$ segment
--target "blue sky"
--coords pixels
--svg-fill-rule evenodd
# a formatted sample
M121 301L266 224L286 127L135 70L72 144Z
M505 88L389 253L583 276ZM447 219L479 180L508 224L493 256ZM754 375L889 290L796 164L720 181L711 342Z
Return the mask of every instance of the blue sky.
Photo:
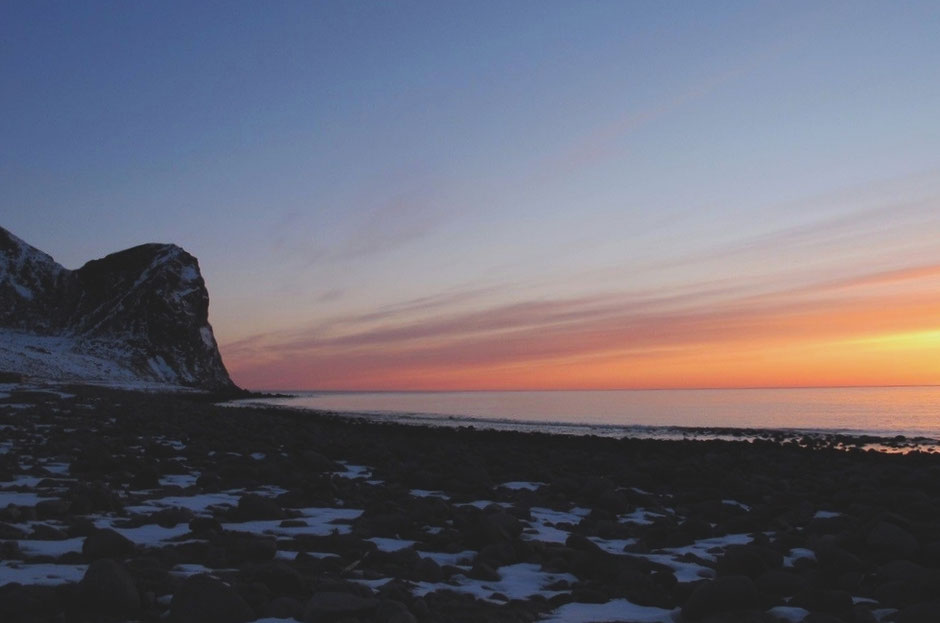
M317 386L324 378L323 361L380 354L376 345L320 352L321 340L364 335L379 325L387 328L538 303L672 295L697 311L813 283L940 263L935 241L940 233L940 121L940 5L930 2L512 2L277 3L5 2L0 8L0 84L5 112L0 121L0 213L4 226L72 268L114 250L149 241L174 241L198 256L212 295L211 318L228 363L250 383ZM454 334L439 361L469 345ZM420 386L425 370L415 370L395 386ZM378 372L355 383L380 386L386 377ZM535 370L546 361L517 356L518 363ZM499 331L521 330L533 321L527 316ZM263 366L296 375L262 375ZM350 326L337 319L367 318Z

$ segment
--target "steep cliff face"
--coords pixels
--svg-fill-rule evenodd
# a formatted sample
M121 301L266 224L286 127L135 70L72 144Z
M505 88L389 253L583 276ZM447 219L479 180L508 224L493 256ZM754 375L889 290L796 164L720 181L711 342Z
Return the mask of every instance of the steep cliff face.
M91 261L75 271L67 270L46 255L0 227L0 328L0 370L63 380L165 383L214 390L236 389L223 365L208 318L209 297L196 258L177 246L169 244L145 244Z
M56 324L50 313L60 302L60 296L64 289L68 271L54 261L52 257L27 244L0 227L0 326L34 331L47 332L54 330Z

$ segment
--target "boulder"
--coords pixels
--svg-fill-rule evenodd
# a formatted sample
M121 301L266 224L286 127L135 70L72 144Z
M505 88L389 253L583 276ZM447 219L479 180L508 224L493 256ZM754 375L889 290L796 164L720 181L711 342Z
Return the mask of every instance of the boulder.
M940 609L940 602L924 602L903 608L899 611L894 619L895 623L936 623Z
M246 562L265 562L274 559L277 549L276 540L272 538L248 535L227 540L224 544L225 555L231 564L240 564Z
M140 610L140 595L132 577L124 567L113 559L97 559L90 564L79 584L79 602L85 611L116 617L131 617Z
M55 586L25 585L14 583L8 583L0 587L0 621L7 623L34 623L38 621L54 620L56 614L61 608L59 593Z
M754 579L765 571L782 565L782 556L778 553L768 549L752 545L734 545L726 548L725 553L717 560L717 571L719 575L745 575Z
M267 617L279 619L299 619L302 615L304 608L304 604L300 600L287 596L280 596L273 599L268 603L263 613Z
M247 580L263 584L275 595L284 595L295 596L303 594L305 590L305 583L303 578L297 570L285 563L277 561L255 565L245 570L244 575Z
M135 547L134 543L114 530L106 528L94 531L85 538L82 548L82 553L88 560L95 560L105 558L120 559L125 558L133 554Z
M813 612L835 614L833 615L843 614L851 611L853 604L852 596L848 591L833 589L807 588L793 596L790 601L790 605L801 607Z
M516 517L504 511L499 511L491 514L480 514L467 525L464 530L464 537L467 543L473 547L480 548L490 544L498 543L515 539L522 533L522 524Z
M887 560L911 558L917 554L919 547L917 539L906 530L892 523L883 521L876 524L868 533L866 539L866 545L882 559Z
M278 503L272 499L251 493L243 495L240 499L237 506L236 513L240 519L247 520L280 519L284 517L285 513Z
M477 560L467 574L469 578L485 581L496 582L500 580L501 578L500 574L488 564L479 560Z
M689 620L694 621L717 614L738 610L747 610L759 607L758 593L754 582L746 576L732 576L721 577L713 581L703 582L693 590L682 610L682 615Z
M181 523L188 523L194 519L194 513L188 509L180 507L171 507L152 513L150 517L150 521L159 525L162 527L171 528Z
M385 599L380 602L375 615L376 620L382 623L417 623L417 620L404 604L398 601Z
M303 619L304 623L328 623L371 614L378 608L379 602L375 599L362 597L349 593L324 591L315 593L308 602L304 610Z
M68 534L60 529L44 524L35 524L29 538L39 540L64 540L68 538Z
M175 623L244 623L256 618L255 614L244 600L230 587L219 580L204 574L198 574L187 578L173 596L171 603L169 620Z
M794 572L782 569L771 569L760 575L756 580L757 587L763 592L776 597L788 597L794 595L806 586L806 579L801 575Z

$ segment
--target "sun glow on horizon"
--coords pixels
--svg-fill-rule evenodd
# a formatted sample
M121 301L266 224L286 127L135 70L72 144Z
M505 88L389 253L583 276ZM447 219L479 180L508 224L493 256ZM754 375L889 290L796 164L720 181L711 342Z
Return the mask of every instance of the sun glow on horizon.
M196 256L211 297L209 320L233 380L248 388L403 389L513 389L903 385L940 383L940 132L936 132L940 97L940 3L768 2L677 3L544 1L499 3L234 3L223 10L200 3L123 3L120 11L104 11L95 3L3 2L0 90L12 94L0 119L0 224L72 268L117 249L154 241L174 242Z
M237 379L250 378L254 387L382 390L632 389L929 385L940 382L940 289L934 289L935 271L903 271L904 292L892 291L891 306L885 306L884 287L896 288L896 280L877 276L855 279L848 298L842 281L802 289L808 296L796 296L793 289L755 297L747 296L703 305L684 303L678 308L628 304L617 297L552 302L492 309L470 315L459 311L410 323L391 314L376 326L371 319L358 331L354 320L343 330L334 325L309 333L260 336L223 349Z

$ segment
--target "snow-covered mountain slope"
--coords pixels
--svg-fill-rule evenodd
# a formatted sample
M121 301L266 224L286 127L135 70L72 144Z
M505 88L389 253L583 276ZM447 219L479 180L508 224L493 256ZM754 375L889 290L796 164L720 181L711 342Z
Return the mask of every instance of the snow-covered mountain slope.
M27 244L0 227L0 326L17 327L35 330L53 330L52 320L46 311L57 304L58 294L64 287L68 271L54 261L52 257Z
M64 268L47 255L0 227L0 370L55 380L127 383L135 381L222 390L235 389L223 364L208 319L209 298L196 258L177 246L168 244L145 244L89 262L73 272Z

